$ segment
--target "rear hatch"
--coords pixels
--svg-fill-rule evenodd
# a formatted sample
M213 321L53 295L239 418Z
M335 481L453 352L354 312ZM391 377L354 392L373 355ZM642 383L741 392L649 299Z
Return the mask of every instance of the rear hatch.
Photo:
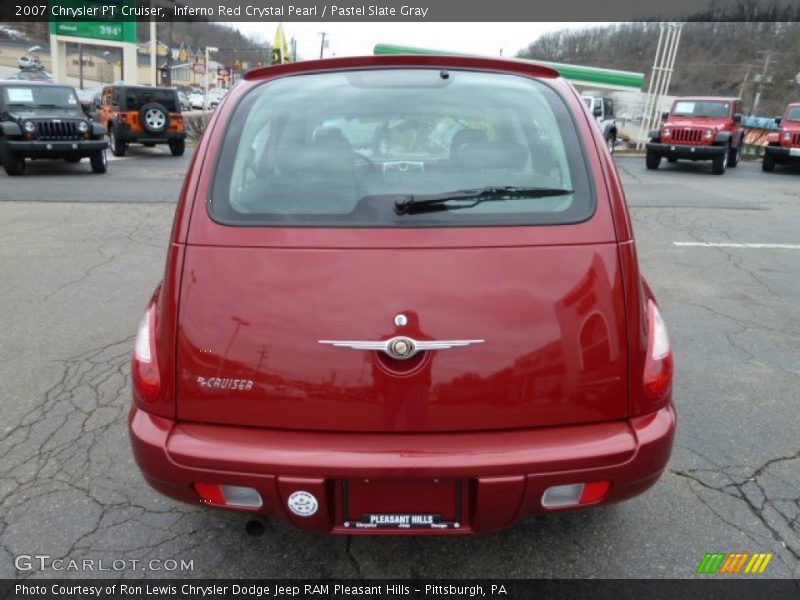
M220 151L212 184L198 189L194 211L183 265L177 350L177 414L183 420L272 428L350 431L466 431L537 427L621 419L627 415L627 356L625 312L615 233L599 166L587 160L594 129L576 97L570 110L582 117L578 127L555 90L525 78L457 73L446 78L438 70L401 73L401 85L413 79L408 92L394 80L379 104L362 102L373 76L379 91L387 74L359 73L357 80L338 74L294 76L269 85L231 91L237 97L220 108L220 119L236 124L207 133L198 153ZM529 181L538 187L569 189L568 197L507 199L418 214L399 214L392 210L394 191L473 188L500 182L520 187ZM452 347L423 351L404 361L363 345L397 337L423 342L446 342ZM531 122L534 112L538 131L522 131L513 143L511 124ZM362 104L386 111L386 120L353 113ZM325 107L307 91L311 85L325 88ZM423 106L427 112L408 118L408 106ZM351 168L350 152L360 155Z
M347 249L337 250L193 247L187 248L180 310L178 412L181 419L266 427L364 431L395 430L411 431L499 429L585 422L624 417L627 405L624 312L615 244L482 249ZM320 340L384 340L402 335L417 340L485 340L468 346L426 352L407 361L390 361L384 353L320 344ZM406 315L406 327L395 326L396 315Z

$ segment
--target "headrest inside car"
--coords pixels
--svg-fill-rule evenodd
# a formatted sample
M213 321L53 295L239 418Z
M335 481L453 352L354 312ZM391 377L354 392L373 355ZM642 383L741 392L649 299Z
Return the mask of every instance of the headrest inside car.
M328 175L333 174L352 175L354 171L354 159L352 147L343 136L339 140L335 137L324 138L311 144L287 144L278 148L277 166L280 172L286 174L301 174L307 176Z
M464 144L458 153L456 163L461 167L480 169L520 169L527 163L528 151L523 145L511 142L476 142Z

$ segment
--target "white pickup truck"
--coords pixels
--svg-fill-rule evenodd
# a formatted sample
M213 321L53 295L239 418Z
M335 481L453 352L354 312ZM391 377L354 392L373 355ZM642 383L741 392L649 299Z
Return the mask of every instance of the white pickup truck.
M617 126L615 118L614 105L613 101L610 97L589 95L583 95L582 99L598 124L608 147L609 151L613 154L617 139Z

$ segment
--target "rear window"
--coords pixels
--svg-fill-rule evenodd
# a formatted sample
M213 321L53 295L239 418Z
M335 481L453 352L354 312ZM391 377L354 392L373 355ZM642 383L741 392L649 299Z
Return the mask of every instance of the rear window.
M176 92L172 90L145 89L129 89L120 90L125 98L126 110L131 111L139 111L145 104L152 103L162 104L169 112L176 112L180 109L176 101Z
M569 111L560 96L544 82L515 75L432 69L394 69L339 72L285 77L256 86L238 103L228 127L213 182L210 209L213 219L231 225L420 227L436 226L565 224L584 221L594 213L594 198L581 143ZM517 188L512 197L445 201L435 209L397 213L396 203L438 195L457 196L459 191L504 188ZM544 197L518 192L524 187L550 190L556 193Z

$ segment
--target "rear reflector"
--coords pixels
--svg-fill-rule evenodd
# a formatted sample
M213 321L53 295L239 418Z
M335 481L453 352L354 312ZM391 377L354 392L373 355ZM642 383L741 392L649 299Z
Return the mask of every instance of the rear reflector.
M606 481L563 485L549 487L544 493L542 497L542 505L546 508L555 508L594 503L602 499L607 493L610 488L610 482Z
M263 504L262 498L257 490L249 487L203 483L194 483L195 489L200 496L203 502L217 505L248 508L260 508Z
M580 499L580 504L589 504L600 500L605 497L611 485L609 481L596 482L586 483Z

